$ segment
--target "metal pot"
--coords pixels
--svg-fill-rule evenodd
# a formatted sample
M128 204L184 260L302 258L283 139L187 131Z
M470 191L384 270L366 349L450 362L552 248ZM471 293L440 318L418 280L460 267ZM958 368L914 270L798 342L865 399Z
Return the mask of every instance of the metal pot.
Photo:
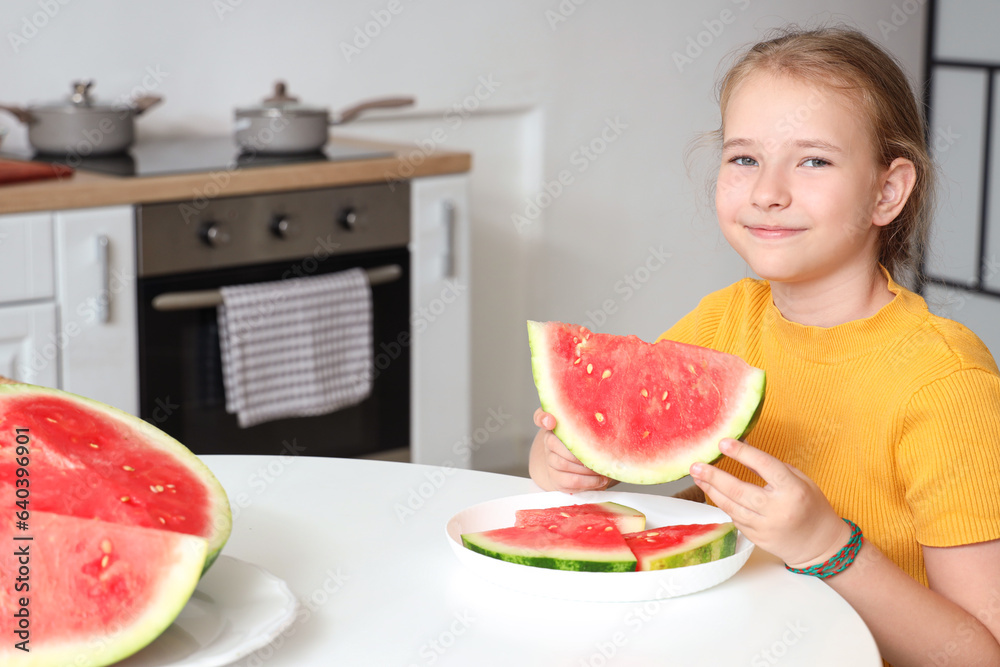
M341 111L332 118L327 108L313 107L300 104L297 98L288 95L285 83L279 81L275 85L274 94L259 105L235 109L235 139L243 153L278 154L301 154L321 151L328 141L330 126L347 123L368 110L378 108L395 108L413 105L416 101L411 97L380 98L356 104Z
M140 97L127 104L98 103L89 95L94 82L89 80L73 82L73 93L65 100L48 104L24 107L9 105L0 105L0 109L11 113L28 126L28 141L37 152L46 154L87 156L112 154L126 151L134 141L134 118L162 101L162 97L153 95Z

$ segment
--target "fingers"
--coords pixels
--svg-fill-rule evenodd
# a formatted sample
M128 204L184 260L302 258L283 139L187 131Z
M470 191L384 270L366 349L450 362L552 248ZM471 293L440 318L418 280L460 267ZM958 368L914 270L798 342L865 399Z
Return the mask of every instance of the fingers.
M556 420L554 416L546 412L541 408L537 408L535 412L533 418L534 423L537 427L552 431L556 426Z
M764 507L767 492L754 484L743 482L732 475L708 464L696 463L691 466L690 473L695 482L716 505L736 521L746 524L752 522L760 517L759 511Z
M543 445L545 449L545 462L549 470L549 478L559 491L570 493L593 490L604 490L612 483L610 479L593 471L580 462L577 458L553 433L549 432L544 436Z
M770 486L782 485L787 479L789 475L789 467L776 458L744 442L728 438L720 440L720 451L730 458L739 462L756 473Z

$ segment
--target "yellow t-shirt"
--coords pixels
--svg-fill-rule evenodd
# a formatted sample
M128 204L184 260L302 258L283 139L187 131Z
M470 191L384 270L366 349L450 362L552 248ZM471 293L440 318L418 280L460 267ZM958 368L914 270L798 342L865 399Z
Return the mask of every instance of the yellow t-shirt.
M1000 373L986 346L962 324L930 314L922 297L888 280L894 299L874 316L829 328L805 326L786 320L774 305L767 281L745 279L704 298L698 307L660 337L732 353L766 372L766 396L759 420L746 441L805 472L821 489L839 514L856 522L869 540L914 578L927 586L927 577L920 545L951 546L1000 539ZM763 485L760 477L725 457L716 465L741 479Z

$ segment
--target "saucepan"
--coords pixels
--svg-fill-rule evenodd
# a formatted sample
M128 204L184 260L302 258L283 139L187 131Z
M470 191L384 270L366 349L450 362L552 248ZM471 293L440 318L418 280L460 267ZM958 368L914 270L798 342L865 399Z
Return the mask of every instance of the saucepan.
M388 97L364 101L344 109L333 116L327 108L301 104L297 98L289 95L285 83L280 81L275 84L274 93L260 104L235 109L235 140L240 149L245 153L278 154L301 154L321 151L328 141L331 126L345 124L368 110L380 108L395 108L413 105L416 99L410 97Z
M37 152L46 154L87 156L114 154L126 151L134 142L134 119L161 101L163 97L152 95L143 96L125 103L96 102L89 91L95 83L91 80L73 82L72 94L64 100L46 104L28 106L0 105L0 109L12 114L28 127L28 141Z

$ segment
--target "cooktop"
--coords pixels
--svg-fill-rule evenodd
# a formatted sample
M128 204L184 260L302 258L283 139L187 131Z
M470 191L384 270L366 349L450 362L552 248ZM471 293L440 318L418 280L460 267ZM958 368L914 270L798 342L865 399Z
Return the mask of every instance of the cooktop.
M334 142L330 142L323 150L311 153L271 155L241 153L230 136L208 137L161 138L138 142L126 153L105 156L53 155L12 152L2 153L3 157L63 164L77 169L121 176L147 176L197 172L230 171L246 168L287 165L308 162L324 162L369 159L392 156L392 152Z

